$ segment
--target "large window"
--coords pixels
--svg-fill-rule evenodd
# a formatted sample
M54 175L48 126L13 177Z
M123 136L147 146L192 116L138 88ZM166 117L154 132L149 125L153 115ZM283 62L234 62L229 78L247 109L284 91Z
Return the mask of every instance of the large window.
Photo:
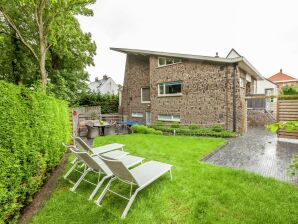
M158 84L158 96L173 96L182 95L182 82L178 81L177 82L173 82L163 83Z
M141 88L141 103L150 103L150 88L148 87L145 87Z
M180 115L173 115L159 114L158 116L158 120L163 121L173 121L180 122Z
M181 63L182 61L182 60L177 58L173 58L159 57L158 60L158 67L160 67L173 64Z
M139 112L132 112L132 117L141 118L143 118L143 113Z

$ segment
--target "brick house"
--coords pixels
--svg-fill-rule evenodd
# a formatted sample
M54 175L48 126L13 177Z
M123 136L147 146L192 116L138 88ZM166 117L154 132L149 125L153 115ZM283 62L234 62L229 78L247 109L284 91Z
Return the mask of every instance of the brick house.
M186 124L194 123L203 126L210 126L216 123L220 123L227 129L233 130L241 133L246 130L246 124L247 120L246 116L245 95L256 92L257 80L264 79L259 73L245 58L240 56L233 48L226 58L217 56L213 57L141 50L118 48L110 48L113 50L127 54L125 73L122 95L122 103L120 107L120 113L128 116L128 121L133 121L149 123L155 123L159 121L171 122L176 121Z
M283 72L281 68L280 71L280 72L268 78L268 80L269 80L277 84L278 86L279 91L281 91L284 86L291 85L298 85L298 79L295 78L288 75L284 73Z

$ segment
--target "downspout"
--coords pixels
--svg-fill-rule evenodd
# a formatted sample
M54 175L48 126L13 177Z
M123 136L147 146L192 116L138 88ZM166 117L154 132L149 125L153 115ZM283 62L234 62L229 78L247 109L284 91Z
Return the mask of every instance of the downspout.
M234 68L233 85L233 132L236 132L237 130L237 113L236 108L237 110L236 105L236 91L237 75L237 67L238 63L234 64Z

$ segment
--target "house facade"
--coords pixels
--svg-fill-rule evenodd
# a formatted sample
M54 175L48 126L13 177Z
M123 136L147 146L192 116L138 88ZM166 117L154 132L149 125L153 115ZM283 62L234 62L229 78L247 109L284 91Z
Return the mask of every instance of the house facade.
M245 95L256 92L256 81L263 78L244 57L236 55L236 51L232 50L226 58L190 55L130 49L116 48L110 49L127 54L125 73L122 95L122 103L120 109L120 113L128 116L128 120L147 123L155 123L158 121L171 122L175 121L184 124L189 124L193 123L203 126L210 126L214 124L222 124L225 128L239 132L244 132L246 128L246 118Z
M270 80L265 78L264 80L258 80L257 83L257 94L263 94L269 96L273 96L271 95L277 96L279 92L278 85Z
M291 85L298 85L298 79L295 78L284 73L283 72L281 68L280 71L280 72L268 78L268 80L269 80L277 84L279 92L281 91L284 86Z
M95 81L90 83L88 86L90 90L90 91L98 93L107 94L112 94L117 95L118 93L119 87L112 78L107 76L108 75L104 75L102 79L95 78Z

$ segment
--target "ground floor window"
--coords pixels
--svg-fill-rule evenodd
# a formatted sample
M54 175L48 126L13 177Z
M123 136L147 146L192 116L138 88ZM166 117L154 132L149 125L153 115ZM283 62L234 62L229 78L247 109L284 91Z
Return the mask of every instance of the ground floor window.
M163 121L173 121L180 122L180 115L173 115L159 114L158 116L158 120Z
M144 114L143 116L143 113L139 112L132 112L132 117L141 118L143 118Z
M148 87L145 87L141 88L141 103L150 103L150 88Z

